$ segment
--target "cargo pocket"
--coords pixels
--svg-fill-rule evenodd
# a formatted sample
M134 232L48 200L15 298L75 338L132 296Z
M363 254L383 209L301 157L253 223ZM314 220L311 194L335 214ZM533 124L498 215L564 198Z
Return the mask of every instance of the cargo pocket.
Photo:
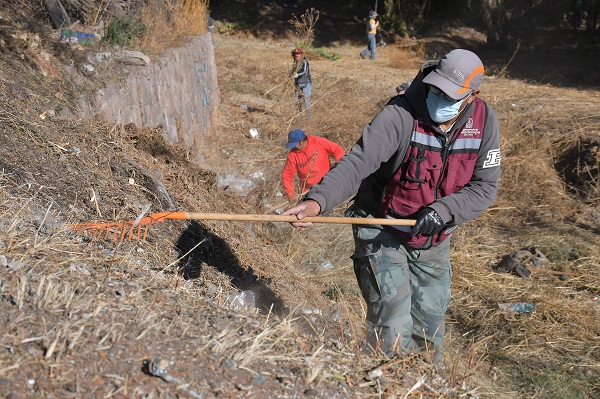
M446 177L444 181L443 188L448 192L453 192L457 191L465 186L470 182L476 162L476 158L472 159L459 159L455 160L455 164L448 169Z
M403 274L403 270L405 267L405 258L401 252L392 248L383 247L375 251L369 251L370 248L365 248L363 252L362 256L353 255L355 273L363 296L368 303L373 303L382 300L389 304L397 303L401 292L411 293L408 285L408 281Z
M366 255L364 256L359 256L353 255L354 271L362 295L365 301L369 306L381 300L381 293L375 275L376 264L372 260L371 256Z

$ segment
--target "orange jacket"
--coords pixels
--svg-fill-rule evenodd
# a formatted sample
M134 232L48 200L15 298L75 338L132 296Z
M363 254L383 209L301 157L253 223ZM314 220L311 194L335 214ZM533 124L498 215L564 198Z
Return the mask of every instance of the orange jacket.
M296 173L300 182L299 187L301 193L308 191L314 184L318 183L321 179L329 170L331 166L329 156L332 155L337 163L344 155L344 151L341 146L326 139L316 136L307 136L308 142L305 148L301 150L293 148L288 154L287 159L281 174L284 190L289 199L293 198L295 194L293 179Z

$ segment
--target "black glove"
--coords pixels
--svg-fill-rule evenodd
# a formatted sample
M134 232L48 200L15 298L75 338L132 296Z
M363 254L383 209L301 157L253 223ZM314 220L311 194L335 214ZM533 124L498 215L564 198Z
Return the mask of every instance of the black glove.
M434 209L426 207L419 213L415 225L412 227L411 234L413 237L419 233L426 235L433 235L439 233L445 226L444 222Z

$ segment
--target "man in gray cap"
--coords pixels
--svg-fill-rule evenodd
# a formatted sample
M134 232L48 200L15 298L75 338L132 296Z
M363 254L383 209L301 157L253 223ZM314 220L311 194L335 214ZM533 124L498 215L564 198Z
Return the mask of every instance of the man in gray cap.
M450 299L451 268L450 259L450 236L461 224L479 216L495 199L500 173L500 144L498 124L494 111L479 97L484 68L478 56L469 50L455 49L439 60L426 62L404 94L394 97L366 127L357 143L304 197L302 202L283 213L297 216L296 227L308 227L310 223L302 222L303 218L329 212L357 191L353 202L346 211L347 216L416 219L413 227L391 226L353 225L355 248L353 257L355 275L367 306L367 345L391 357L396 351L409 352L429 351L434 363L438 364L445 330L444 318Z

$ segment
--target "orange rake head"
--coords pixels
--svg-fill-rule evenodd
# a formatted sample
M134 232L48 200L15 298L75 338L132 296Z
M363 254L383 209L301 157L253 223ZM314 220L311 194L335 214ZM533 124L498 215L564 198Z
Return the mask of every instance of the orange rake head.
M71 225L70 230L83 235L91 235L91 241L95 241L101 239L111 239L116 242L122 242L126 238L130 240L135 237L139 240L145 240L146 238L149 226L163 222L168 219L175 220L185 220L185 212L160 212L149 215L138 220L124 221L98 221Z

